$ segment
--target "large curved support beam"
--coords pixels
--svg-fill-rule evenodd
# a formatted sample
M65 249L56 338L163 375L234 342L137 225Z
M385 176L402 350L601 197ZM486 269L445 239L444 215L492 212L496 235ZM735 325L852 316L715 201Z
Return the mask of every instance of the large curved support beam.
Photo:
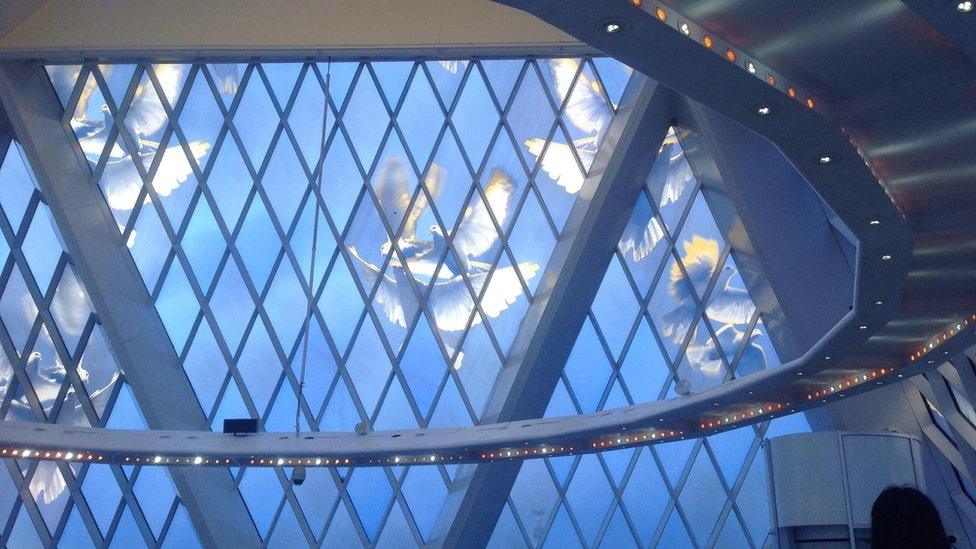
M609 128L548 265L536 296L510 352L511 359L495 384L484 418L484 423L522 420L543 416L621 235L673 116L673 95L670 90L640 75L634 75L621 98L620 108ZM431 540L440 547L486 545L520 468L520 461L505 461L480 465L463 470L442 509Z
M853 273L821 200L796 169L769 141L698 103L683 98L678 101L678 135L687 158L703 186L704 195L724 236L732 244L732 254L754 301L763 314L763 320L781 360L788 361L800 356L847 314L853 301Z
M8 62L0 64L0 100L6 107L11 123L32 167L78 273L100 318L111 348L130 385L149 428L209 431L206 420L174 349L133 262L123 245L115 221L97 187L89 183L90 171L85 160L75 155L74 136L68 133L61 121L61 106L41 65L29 62ZM256 547L260 542L242 498L226 469L172 469L172 477L202 540L208 546Z

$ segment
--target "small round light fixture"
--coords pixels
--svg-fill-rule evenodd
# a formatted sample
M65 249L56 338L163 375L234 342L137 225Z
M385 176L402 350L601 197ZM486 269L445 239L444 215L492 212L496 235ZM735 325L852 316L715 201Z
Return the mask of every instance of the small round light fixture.
M787 93L788 95L791 99L795 99L797 96L797 92L795 88L791 86L787 86Z
M870 220L869 221L869 225L874 226L880 225L881 221L877 219L872 219Z
M868 328L868 326L866 325L860 325L859 328L859 330L867 330Z
M777 84L777 79L775 75L771 73L769 75L768 73L766 80L768 84L772 86L776 86Z
M734 63L737 59L737 55L735 51L730 48L727 48L725 52L725 56L727 60Z
M965 0L957 2L956 7L957 11L961 13L969 13L973 11L974 7L974 2L970 0Z
M878 306L883 305L883 300L879 300L875 301L874 305Z
M772 113L773 111L771 107L767 105L762 105L756 109L757 114L761 115L762 116L766 116Z
M709 49L712 49L714 45L714 41L710 35L705 34L702 38L702 42L705 47Z
M679 24L679 29L684 35L688 36L692 33L690 27L687 22L683 21L682 20Z
M818 157L818 162L823 165L831 164L830 163L834 160L831 156L827 154L822 155Z
M604 32L611 35L619 33L622 29L622 27L619 23L615 22L609 22L605 24L604 23L603 28Z
M806 106L810 109L814 109L816 105L816 104L813 98L808 97L805 102Z
M633 5L636 7L641 7L643 2L642 0L631 0L632 5Z
M662 22L666 22L668 17L666 12L659 6L658 5L655 9L655 14L658 19Z
M751 74L755 75L757 72L757 68L755 64L751 61L747 61L746 65L747 71Z
M892 259L892 256L889 254L885 254L881 256L881 259L885 261L888 261Z
M609 36L618 36L626 34L630 31L631 25L629 22L623 19L613 18L609 18L598 23L598 28L605 34Z

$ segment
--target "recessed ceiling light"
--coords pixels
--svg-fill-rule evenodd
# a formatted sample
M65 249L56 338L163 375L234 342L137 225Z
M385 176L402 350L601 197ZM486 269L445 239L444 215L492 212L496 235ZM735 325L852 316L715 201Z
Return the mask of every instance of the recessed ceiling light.
M792 86L788 86L787 88L787 92L788 96L792 99L795 99L797 95L796 89Z
M869 221L869 225L875 226L880 225L881 221L876 219L873 219Z
M771 74L768 74L766 79L768 84L772 86L776 86L777 82L777 78L774 74L770 73Z
M757 108L756 112L761 115L764 116L771 114L772 110L772 108L766 105L764 105Z
M734 63L737 59L737 55L735 51L730 48L728 48L725 52L725 56L727 60Z
M868 328L868 326L866 325L860 325L859 328L861 330L867 330Z
M757 72L757 68L755 64L751 61L748 61L746 64L747 71L751 74L756 74Z
M885 254L881 256L881 258L882 260L887 261L892 259L892 256L888 254Z
M681 23L680 21L679 27L680 31L687 36L689 36L691 32L690 26L686 22L682 21Z
M605 33L610 35L619 33L623 28L621 24L617 22L608 22L603 25L603 29Z
M968 13L974 10L974 2L969 0L964 0L966 1L961 1L957 3L956 8L960 13Z
M819 157L818 160L819 163L825 165L830 163L834 160L831 156L824 154Z
M805 102L807 107L810 109L814 109L816 105L816 104L813 98L808 97Z
M631 0L631 2L634 6L639 7L643 4L642 0Z
M883 301L882 300L878 300L873 304L878 305L882 305L883 303Z
M825 356L825 360L831 360L831 356Z
M707 35L703 35L702 40L703 45L707 48L712 49L714 45L714 43L712 37L706 34Z
M655 14L658 19L664 23L667 19L667 13L659 6L655 8Z

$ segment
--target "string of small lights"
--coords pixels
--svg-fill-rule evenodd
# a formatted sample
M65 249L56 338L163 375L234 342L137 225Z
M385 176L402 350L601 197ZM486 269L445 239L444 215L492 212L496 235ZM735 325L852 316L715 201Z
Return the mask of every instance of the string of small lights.
M951 338L965 329L972 323L976 323L976 314L973 314L955 323L946 330L930 340L920 349L913 353L908 358L909 362L914 362L935 350ZM929 364L934 363L934 360L930 360Z

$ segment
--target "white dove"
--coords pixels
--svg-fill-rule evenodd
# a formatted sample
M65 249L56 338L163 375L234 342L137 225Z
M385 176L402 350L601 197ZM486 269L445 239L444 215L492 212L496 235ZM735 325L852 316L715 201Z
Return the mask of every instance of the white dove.
M691 240L683 243L684 255L682 261L688 274L688 283L684 282L683 275L677 263L673 264L670 273L669 293L679 306L663 316L662 333L677 343L681 343L692 322L697 320L695 313L697 308L691 293L691 286L698 288L705 288L717 265L719 253L718 244L715 240L703 238L696 235ZM721 324L744 325L750 322L755 311L755 306L747 290L733 287L730 282L737 272L730 266L726 265L716 284L705 310L710 319Z
M548 176L567 192L572 194L579 193L586 176L576 159L577 153L584 170L591 165L602 137L612 117L612 111L606 101L602 86L598 81L590 78L575 59L556 59L549 62L559 101L565 102L564 113L572 124L588 136L573 141L572 145L558 142L551 142L546 150L541 166ZM539 138L529 138L523 143L531 154L538 159L543 153L546 140Z
M154 151L159 144L146 139L157 133L166 125L168 118L160 97L148 74L145 74L135 91L121 125L120 131L126 131L136 146L136 153L140 154ZM91 130L79 136L79 144L90 161L95 162L101 155L113 125L114 119L107 105L102 105L103 121L89 123ZM180 65L166 64L168 65L153 65L152 69L167 100L177 97L183 71ZM131 152L120 134L116 139L110 152L110 158L118 159L128 156Z
M410 185L407 174L400 160L394 156L385 160L378 173L375 189L380 208L394 231L399 231L397 245L407 261L407 267L414 277L433 277L439 256L433 255L433 241L418 240L416 233L417 223L429 206L426 193L420 192L409 212L411 198L414 192ZM432 198L436 200L442 191L443 179L442 167L432 163L425 181L425 185ZM379 248L384 257L390 253L391 241L389 240ZM395 255L392 260L399 266L399 257Z
M30 380L34 392L45 414L49 419L62 387L66 381L67 373L63 365L57 359L53 363L43 364L43 354L34 351L28 357L25 367L25 372ZM54 462L42 461L38 465L30 482L30 489L35 498L42 494L44 504L49 504L59 497L66 487L65 481ZM58 423L79 426L89 426L88 420L74 387L69 387L57 419ZM18 391L19 395L12 398L8 416L8 420L34 422L38 420L32 412L26 396L22 391ZM89 399L95 410L104 410L119 376L116 371L107 384L89 395ZM77 375L84 384L89 380L89 374L79 363L76 369Z
M106 164L101 179L101 184L109 206L113 209L123 211L131 210L135 205L143 185L142 179L131 158L127 156L116 160L109 160ZM152 181L153 188L161 196L168 196L182 184L194 172L180 144L166 148ZM200 141L194 141L189 144L190 150L198 164L200 160L210 150L210 144ZM150 152L140 154L138 161L148 163L155 153Z

